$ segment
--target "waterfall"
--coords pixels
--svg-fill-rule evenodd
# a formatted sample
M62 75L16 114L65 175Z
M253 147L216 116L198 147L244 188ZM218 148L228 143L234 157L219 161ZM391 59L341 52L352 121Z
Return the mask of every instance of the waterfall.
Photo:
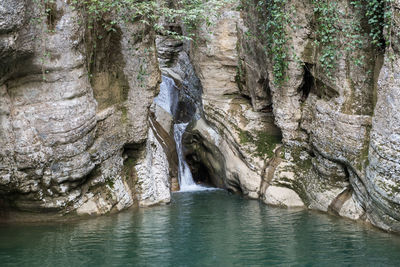
M154 100L155 103L173 116L175 116L175 114L178 102L178 92L175 88L176 86L174 80L168 77L164 76L162 76L162 82L160 85L160 91L158 95Z
M181 123L179 124L174 124L174 139L176 144L176 148L178 156L178 174L180 189L180 191L190 191L203 190L207 188L198 185L194 182L189 166L185 160L183 152L182 137L189 123ZM160 91L159 95L155 98L154 102L159 106L169 113L174 116L176 112L178 101L178 91L175 89L176 87L174 80L166 76L162 76L162 82L160 86Z
M179 166L178 173L179 177L180 191L186 191L199 190L203 189L203 187L196 184L193 179L190 169L184 158L182 140L182 136L185 131L188 124L189 123L183 123L179 124L175 124L174 127L174 137L176 145L176 148L178 156Z

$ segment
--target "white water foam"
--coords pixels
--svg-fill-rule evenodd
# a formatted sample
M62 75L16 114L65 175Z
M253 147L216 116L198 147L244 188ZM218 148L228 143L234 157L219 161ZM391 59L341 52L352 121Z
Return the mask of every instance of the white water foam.
M174 124L174 137L176 144L176 148L178 156L179 166L178 172L180 188L180 192L194 191L203 190L207 190L208 188L198 185L194 181L189 167L184 158L183 151L182 140L182 136L186 129L188 123L183 123L179 124Z
M194 181L189 167L185 160L183 153L182 136L186 129L188 123L183 123L179 124L174 124L174 136L178 158L178 175L180 188L180 192L185 192L207 190L212 190L215 188L204 187L197 184ZM174 110L176 106L178 99L178 91L175 89L176 87L174 80L168 77L164 76L162 78L162 82L160 85L160 91L159 95L155 98L154 102L159 106L172 115L174 115Z

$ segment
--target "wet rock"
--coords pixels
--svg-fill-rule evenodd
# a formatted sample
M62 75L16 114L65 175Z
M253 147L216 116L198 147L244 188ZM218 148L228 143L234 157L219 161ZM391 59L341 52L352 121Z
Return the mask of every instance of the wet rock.
M116 25L117 31L105 33L105 39L95 47L83 41L89 41L84 25L78 21L81 16L63 1L56 1L53 7L59 15L53 22L31 23L39 13L38 4L22 1L2 1L0 5L0 172L0 193L15 210L55 212L62 214L76 212L80 214L101 214L130 207L139 196L135 193L135 175L127 175L133 167L124 165L124 146L145 143L148 137L149 108L157 92L160 76L154 45L154 36L151 31L132 47L131 38L138 31L144 31L141 23ZM146 69L146 75L139 80L137 76L140 68ZM97 49L95 58L89 58L90 49ZM90 80L87 74L89 70L93 74ZM142 190L140 194L152 194ZM47 28L55 29L48 32Z

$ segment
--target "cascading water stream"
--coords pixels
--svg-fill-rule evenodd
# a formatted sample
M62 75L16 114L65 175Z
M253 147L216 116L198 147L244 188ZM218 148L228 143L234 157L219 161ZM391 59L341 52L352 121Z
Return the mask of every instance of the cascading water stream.
M162 76L162 82L160 85L160 91L158 95L154 100L155 103L173 116L175 116L176 106L177 108L178 96L178 92L175 88L176 86L174 80L168 77L164 76Z
M196 184L193 179L190 169L184 157L182 141L182 137L189 123L181 123L179 124L174 124L174 139L176 144L176 148L178 156L178 173L179 179L180 191L194 191L208 189ZM165 76L162 76L162 82L160 86L160 91L159 95L154 99L155 103L173 116L175 115L178 99L178 94L174 80Z
M200 190L204 188L200 186L195 183L192 176L190 169L186 161L185 160L183 152L182 137L188 125L188 123L182 123L180 124L175 124L174 127L174 137L176 145L176 148L178 156L179 167L178 172L179 177L180 191L185 191Z

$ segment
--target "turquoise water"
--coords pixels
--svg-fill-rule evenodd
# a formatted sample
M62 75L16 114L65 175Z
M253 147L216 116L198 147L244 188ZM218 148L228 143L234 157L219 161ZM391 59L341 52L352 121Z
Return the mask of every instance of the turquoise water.
M124 212L116 215L99 217L87 220L58 224L0 226L0 266L264 266L268 265L299 266L400 266L400 237L384 233L350 221L310 211L293 211L270 207L256 201L246 200L223 191L176 193L170 205Z

